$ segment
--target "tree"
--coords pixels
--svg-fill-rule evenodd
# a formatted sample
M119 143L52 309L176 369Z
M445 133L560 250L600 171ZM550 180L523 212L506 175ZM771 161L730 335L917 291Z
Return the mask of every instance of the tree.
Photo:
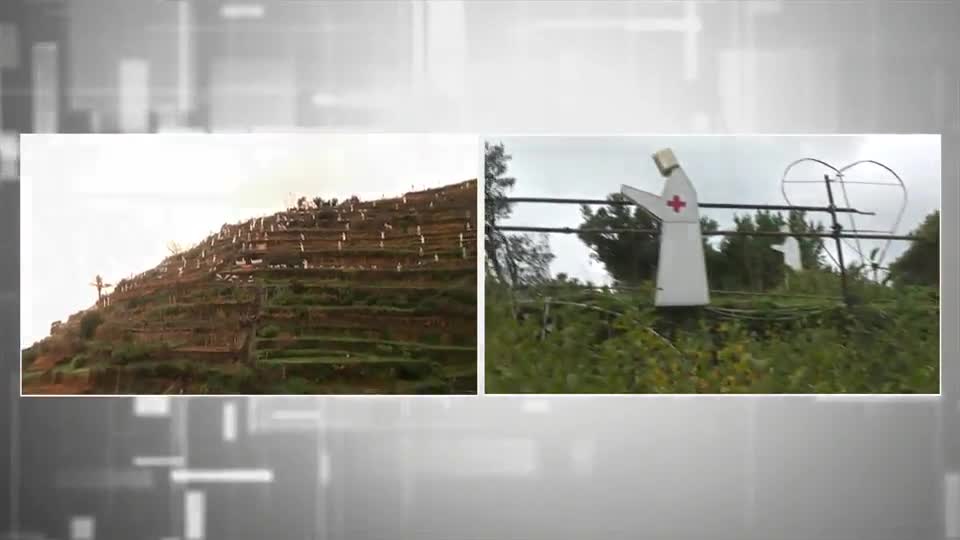
M631 284L655 278L659 246L658 233L624 232L617 233L595 232L583 232L588 229L607 229L632 228L659 231L659 224L655 218L638 206L619 204L611 204L594 212L592 208L586 205L581 206L581 214L583 219L578 236L592 251L591 257L604 265L605 269L613 279L620 283ZM613 203L627 201L626 197L618 193L612 193L607 196L607 200Z
M502 143L494 145L485 142L485 248L490 263L495 276L500 280L504 281L504 274L500 251L505 244L505 235L494 228L497 222L509 217L511 210L510 204L503 200L506 196L506 192L515 185L515 178L506 176L507 164L513 157L506 153Z
M936 210L927 216L921 224L911 234L919 238L897 259L891 264L889 269L890 277L895 285L922 285L934 287L939 287L939 239L940 211Z
M512 157L506 152L502 143L492 145L485 141L485 248L490 269L497 280L512 285L528 285L541 283L549 277L549 265L555 256L549 251L549 243L544 236L536 237L528 235L507 235L495 228L496 224L510 216L512 209L510 203L505 200L508 191L516 185L516 179L507 175L508 163Z
M549 251L548 241L542 235L538 238L530 235L510 235L505 237L503 248L507 282L514 285L537 285L549 280L549 265L555 256Z
M771 289L783 281L784 269L781 254L770 247L783 241L779 238L774 236L734 235L725 237L720 246L721 264L715 286L725 289L761 291ZM778 232L786 222L781 215L759 210L755 215L734 216L735 230L742 233L761 232Z
M711 273L711 286L722 289L764 291L772 289L782 284L788 270L783 262L783 256L771 247L784 241L784 237L770 236L730 235L720 242L719 253L712 266L708 263L708 268ZM744 233L757 232L768 233L780 231L787 224L791 233L824 232L823 224L805 221L805 211L790 210L786 218L780 213L759 210L754 215L734 216L735 230ZM798 237L802 265L805 270L814 270L822 267L823 244L820 238Z

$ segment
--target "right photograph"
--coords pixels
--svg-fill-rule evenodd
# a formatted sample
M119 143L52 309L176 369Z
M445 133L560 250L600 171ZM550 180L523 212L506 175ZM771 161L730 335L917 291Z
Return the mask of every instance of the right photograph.
M485 393L490 394L940 394L940 135L864 135L638 136L486 136L485 144Z

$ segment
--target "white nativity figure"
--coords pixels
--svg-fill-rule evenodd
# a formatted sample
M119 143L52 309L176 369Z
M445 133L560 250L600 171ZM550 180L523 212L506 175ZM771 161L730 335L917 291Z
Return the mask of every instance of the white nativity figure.
M796 237L791 236L787 236L782 244L776 245L772 245L771 248L784 254L784 264L794 270L798 272L802 270L802 264L799 243ZM781 228L781 232L787 233L791 232L789 226L785 224Z
M643 207L661 222L661 228L655 302L656 306L697 306L708 305L710 301L697 198L694 187L670 149L663 149L652 156L666 182L660 196L623 185L621 193Z

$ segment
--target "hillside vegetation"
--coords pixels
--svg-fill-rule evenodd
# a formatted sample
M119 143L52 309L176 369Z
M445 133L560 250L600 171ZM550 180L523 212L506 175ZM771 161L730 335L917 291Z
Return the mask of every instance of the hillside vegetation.
M934 288L919 287L879 293L876 302L848 307L842 303L813 299L804 301L764 295L739 298L733 295L715 297L712 308L670 311L651 307L652 289L636 291L586 290L564 284L543 286L511 295L507 288L488 282L486 297L486 392L491 393L939 393L939 298ZM548 297L550 306L545 321L543 316Z
M121 282L91 308L52 328L52 335L23 351L24 393L73 393L186 394L476 393L476 180L461 183L376 201L301 199L294 209L229 225L187 250L173 254L156 267Z

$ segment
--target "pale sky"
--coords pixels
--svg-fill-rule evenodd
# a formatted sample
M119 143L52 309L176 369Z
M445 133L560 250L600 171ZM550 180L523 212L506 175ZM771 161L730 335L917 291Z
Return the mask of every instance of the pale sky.
M672 148L697 190L700 203L786 204L780 188L784 170L792 161L811 156L840 167L858 160L871 159L885 164L898 173L907 188L908 202L896 234L908 234L932 211L940 208L940 137L936 135L871 135L867 136L660 136L616 137L485 137L490 142L503 142L507 153L512 155L507 174L518 180L510 196L578 198L604 198L626 184L659 194L664 183L650 155L663 148ZM856 216L856 228L890 231L902 202L902 190L893 186L847 185L850 207L877 213L875 217ZM575 235L549 234L550 247L556 256L550 270L597 283L611 282L601 263L591 260L590 251ZM558 227L578 227L582 221L578 205L515 204L512 218L501 224ZM827 206L827 196L822 184L787 184L787 196L794 205ZM897 182L889 173L871 165L862 165L845 173L846 180ZM821 180L827 170L805 164L791 170L790 180ZM704 209L700 213L719 221L721 229L733 229L733 211ZM905 242L892 242L884 263L890 263L909 245ZM866 255L874 246L883 249L885 242L861 240L861 249ZM829 223L829 214L811 213L807 217ZM843 249L848 261L856 254L846 244ZM841 194L835 193L838 206L845 206ZM848 218L843 217L840 224L850 229Z
M478 138L464 135L252 134L74 135L23 135L21 147L21 340L25 347L49 334L49 324L95 304L97 291L90 284L98 273L110 284L158 265L169 253L166 246L173 240L188 248L224 225L282 210L298 196L346 199L354 194L363 199L398 195L412 188L421 189L477 178L482 174Z

